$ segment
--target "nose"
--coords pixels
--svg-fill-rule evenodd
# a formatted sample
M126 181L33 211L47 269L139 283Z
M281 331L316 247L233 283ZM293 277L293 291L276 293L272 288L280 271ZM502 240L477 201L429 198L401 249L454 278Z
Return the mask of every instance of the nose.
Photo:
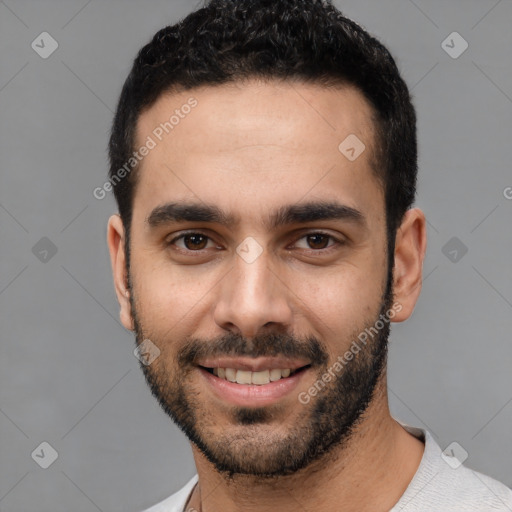
M271 269L269 259L264 251L256 260L249 263L237 255L234 256L234 267L224 277L219 284L217 300L214 310L214 319L217 325L223 329L250 338L269 330L275 332L285 332L291 327L292 317L292 310L290 306L291 291L284 282L284 279Z

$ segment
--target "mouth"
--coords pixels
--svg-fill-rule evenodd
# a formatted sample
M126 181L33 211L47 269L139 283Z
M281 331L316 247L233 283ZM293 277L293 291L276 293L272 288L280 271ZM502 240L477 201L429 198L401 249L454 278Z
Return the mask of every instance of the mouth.
M272 404L289 397L311 370L312 366L308 361L296 361L280 358L270 358L252 359L248 358L230 359L223 358L212 361L203 361L197 367L206 387L216 400L233 405L248 407L259 407Z
M199 366L204 370L213 375L221 379L234 383L245 385L252 385L261 386L284 379L289 378L307 369L312 365L308 364L295 369L285 368L271 368L258 371L253 371L233 368L213 367L207 367Z

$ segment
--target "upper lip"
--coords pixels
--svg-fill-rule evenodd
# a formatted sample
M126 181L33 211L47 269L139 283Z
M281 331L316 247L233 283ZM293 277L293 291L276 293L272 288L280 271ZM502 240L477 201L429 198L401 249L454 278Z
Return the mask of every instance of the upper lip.
M207 368L228 368L256 372L269 369L289 369L293 371L311 363L307 360L297 359L292 359L284 357L259 357L255 358L247 357L238 357L221 356L198 361L198 365Z

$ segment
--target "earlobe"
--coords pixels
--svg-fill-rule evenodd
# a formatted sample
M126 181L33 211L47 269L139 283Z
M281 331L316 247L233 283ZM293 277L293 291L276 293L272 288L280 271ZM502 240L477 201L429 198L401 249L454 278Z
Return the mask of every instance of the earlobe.
M393 275L394 287L394 300L403 307L393 320L395 322L401 322L409 318L413 311L421 290L423 263L425 255L427 242L426 235L426 222L424 213L419 208L413 208L406 212L400 227L397 231L395 246L395 263Z
M115 290L120 306L120 318L121 322L126 329L133 331L134 327L133 319L131 314L130 293L128 286L125 251L124 249L125 237L124 225L120 216L117 214L111 216L108 222L107 233L107 242L109 250L112 270Z

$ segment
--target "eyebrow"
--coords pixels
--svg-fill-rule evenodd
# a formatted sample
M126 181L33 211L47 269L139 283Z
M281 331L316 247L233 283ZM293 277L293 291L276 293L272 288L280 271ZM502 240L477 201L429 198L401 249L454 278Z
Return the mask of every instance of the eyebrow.
M279 208L264 221L264 226L270 230L283 226L294 224L300 224L322 220L343 220L365 226L366 222L364 215L357 209L332 201L316 201L310 202L286 205ZM171 202L156 207L146 219L146 223L153 229L170 223L187 222L196 222L217 223L231 228L240 223L238 218L225 212L215 205L200 203Z

